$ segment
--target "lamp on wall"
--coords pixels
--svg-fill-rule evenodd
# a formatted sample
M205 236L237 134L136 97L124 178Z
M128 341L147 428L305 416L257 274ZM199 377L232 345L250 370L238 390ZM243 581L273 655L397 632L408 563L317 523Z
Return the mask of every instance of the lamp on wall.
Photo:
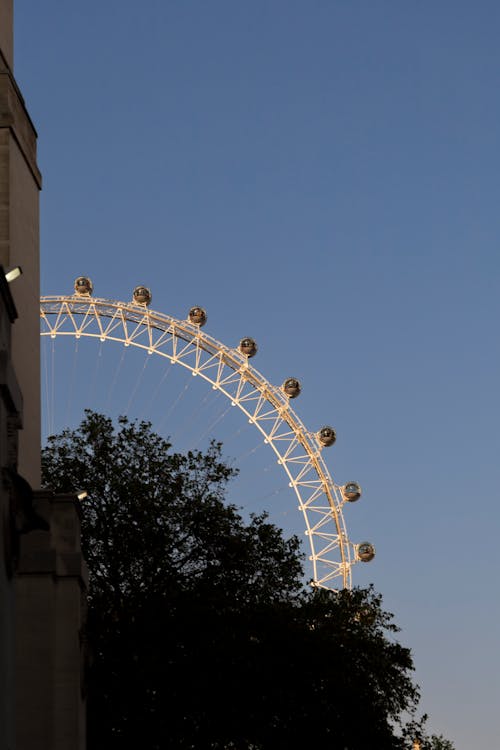
M16 266L6 273L5 274L5 278L8 283L9 283L18 278L22 273L22 269L20 266Z

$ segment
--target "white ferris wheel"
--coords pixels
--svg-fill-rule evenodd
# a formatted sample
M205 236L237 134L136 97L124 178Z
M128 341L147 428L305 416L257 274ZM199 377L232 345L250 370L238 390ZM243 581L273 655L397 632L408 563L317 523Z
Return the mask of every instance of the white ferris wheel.
M94 298L92 281L87 277L78 277L75 282L73 296L44 296L40 298L41 337L60 337L89 338L120 343L126 347L134 347L180 365L209 384L243 412L249 423L257 429L276 456L298 501L298 507L303 515L306 535L309 541L313 574L312 585L333 590L352 587L352 564L371 561L376 553L370 542L354 543L349 539L343 515L343 506L361 498L361 487L354 480L338 486L332 478L323 458L323 451L334 444L337 435L332 427L326 425L316 432L309 431L291 407L291 401L301 393L301 383L291 376L280 386L273 385L248 362L257 353L257 343L251 338L243 338L237 348L230 348L200 330L208 318L202 307L191 307L186 321L150 309L151 291L143 286L135 287L131 303Z

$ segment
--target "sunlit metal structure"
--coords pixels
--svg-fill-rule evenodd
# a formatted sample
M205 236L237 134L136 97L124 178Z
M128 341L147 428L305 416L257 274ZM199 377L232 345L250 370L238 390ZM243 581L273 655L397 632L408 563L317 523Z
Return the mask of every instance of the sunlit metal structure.
M323 427L317 432L309 432L291 407L289 400L300 392L301 385L294 379L288 379L283 386L274 386L248 362L257 353L257 345L253 339L245 338L233 349L202 332L201 327L206 320L204 308L191 308L186 321L149 309L150 290L145 287L135 288L133 301L129 303L92 297L92 281L81 276L75 283L75 294L71 296L45 296L40 299L41 335L52 337L88 337L138 348L186 368L226 396L260 432L264 440L275 452L278 463L286 473L289 485L294 491L304 518L306 534L310 544L314 586L331 589L350 588L352 584L351 566L359 560L366 561L374 556L374 547L368 543L356 544L349 540L342 510L346 502L352 502L360 489L355 481L343 486L335 484L322 457L322 449L335 443L336 435L332 427Z

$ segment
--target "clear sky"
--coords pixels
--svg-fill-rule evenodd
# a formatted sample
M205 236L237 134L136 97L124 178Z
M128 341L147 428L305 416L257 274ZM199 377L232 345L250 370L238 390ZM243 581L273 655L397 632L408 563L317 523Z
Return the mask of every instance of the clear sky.
M494 0L308 0L210 0L89 0L82 2L16 0L15 72L39 134L39 159L45 183L42 195L42 293L71 294L73 279L84 272L93 278L97 296L127 300L137 282L152 287L155 309L183 318L191 305L202 304L209 313L208 333L230 345L251 334L261 346L255 364L274 384L293 374L305 386L296 410L310 428L332 423L339 439L327 457L331 473L341 482L356 478L364 487L363 499L344 514L353 538L372 540L378 551L374 563L354 568L355 583L373 582L402 628L401 641L412 648L431 729L452 739L459 750L497 747L500 694L498 555L500 477L498 465L500 170L499 127L500 5ZM95 352L85 364L93 393L98 394L100 379ZM184 391L176 382L169 410Z

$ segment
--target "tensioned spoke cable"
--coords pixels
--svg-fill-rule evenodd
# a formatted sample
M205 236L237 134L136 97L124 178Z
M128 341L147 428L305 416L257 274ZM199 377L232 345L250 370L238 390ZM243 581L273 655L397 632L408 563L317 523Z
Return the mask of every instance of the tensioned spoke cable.
M170 361L156 386L150 399L148 403L141 413L139 417L140 421L144 419L148 412L150 412L152 407L156 400L163 385L168 377L173 365Z
M268 512L271 520L288 516L289 509L294 510L293 505L284 509L278 505L269 502L280 495L284 496L290 490L287 486L282 484L274 489L265 488L254 482L248 475L243 472L236 479L231 490L230 500L236 504L243 503L242 507L246 509L249 514L254 513L260 513L263 511Z
M239 474L239 480L242 486L247 485L254 487L254 478L249 476L248 467L247 467L246 471ZM267 474L272 471L276 469L276 462L271 462L265 467L259 470L259 474ZM241 462L239 458L237 464L235 461L235 466L240 469L242 461ZM261 446L257 446L256 449L252 449L252 453L253 452ZM285 486L283 486L284 491L285 490L289 489ZM249 455L248 453L247 459Z
M283 503L286 494L290 492L290 488L281 483L273 488L269 486L269 480L267 487L255 482L254 477L250 477L247 472L242 472L238 475L231 491L231 499L237 504L243 502L249 513L253 512L259 513L263 511L269 513L270 519L287 518L290 510L295 511L294 504L290 505L288 500L285 508L283 508ZM267 471L274 467L269 465ZM281 495L281 500L276 499Z
M125 414L129 414L130 409L139 388L142 382L149 360L149 356L146 355L143 366L138 376L134 387L132 391L128 402L126 407Z
M193 445L193 449L196 449L205 438L213 429L227 414L231 408L231 403L208 427L198 438L197 442Z
M52 368L51 377L51 402L50 407L51 421L51 425L50 429L52 435L55 430L55 365L55 339L51 339L51 370Z
M100 341L96 363L91 380L87 394L87 406L93 405L94 401L94 395L99 372L101 368L102 360L102 348L103 344Z
M249 458L252 455L258 450L264 446L265 446L265 442L261 442L256 445L252 448L244 452L238 456L235 460L238 463L242 462Z
M172 442L177 445L180 441L180 437L190 429L193 423L207 407L213 404L221 396L220 392L214 392L212 391L205 395L199 406L193 410L189 416L184 421L180 428L175 431L172 436Z
M122 369L126 351L126 347L123 347L121 356L110 384L107 394L105 405L105 411L109 411L109 407L114 390Z
M164 416L161 421L158 428L158 432L162 433L161 432L166 423L185 395L191 383L192 379L193 378L189 378L186 383L184 387L181 391Z
M79 342L75 337L75 342L73 355L73 359L70 378L67 395L64 422L63 428L69 426L70 414L70 408L73 399L74 385L76 375L78 354Z
M247 422L247 423L242 425L230 435L226 439L229 444L235 439L241 435L244 431L247 431L251 429L251 424Z
M46 409L45 420L47 433L50 434L50 388L48 366L48 355L47 353L48 341L44 341L41 348L42 354L42 368L44 372L44 388L46 405Z
M287 488L283 486L277 488L260 497L257 504L262 504L274 497L285 492ZM288 515L288 509L285 511L279 511L279 515Z

